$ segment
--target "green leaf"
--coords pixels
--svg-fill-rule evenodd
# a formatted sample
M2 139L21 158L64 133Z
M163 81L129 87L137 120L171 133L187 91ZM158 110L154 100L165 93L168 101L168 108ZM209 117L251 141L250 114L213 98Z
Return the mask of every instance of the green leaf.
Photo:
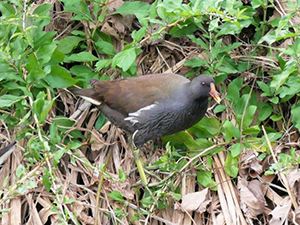
M260 121L264 121L265 120L272 114L273 110L272 106L266 103L265 103L262 108L259 109L259 113L258 118Z
M200 122L195 125L194 127L196 127L200 128L200 127L206 130L212 135L213 135L217 134L220 129L220 123L217 119L213 118L209 118L205 117L203 118L202 118Z
M81 80L83 81L84 87L87 87L89 80L94 78L98 79L99 78L99 74L95 72L90 68L86 66L82 65L74 65L70 70L73 75L76 75L76 79Z
M278 89L286 80L292 73L297 72L297 66L295 62L291 61L289 62L288 62L284 69L281 72L274 76L273 81L272 81L270 86L276 88L277 91Z
M182 131L177 133L163 137L162 139L164 143L170 142L171 145L185 144L188 148L192 150L197 149L200 147L190 134L184 131Z
M15 14L15 10L13 6L10 4L2 2L0 2L0 10L3 17L7 17L11 15L14 15Z
M264 96L272 96L273 93L271 91L269 86L263 82L259 81L257 81L257 83L261 89L265 94Z
M210 58L213 60L216 58L221 49L222 40L221 38L219 39L218 40L212 48Z
M77 15L72 18L73 20L77 20L79 21L83 20L87 21L94 22L92 17L91 16L90 11L87 4L86 5L85 1L79 0L62 0L63 3L64 1L64 11L77 14Z
M28 69L29 74L27 78L27 82L30 83L32 83L37 81L43 78L46 74L44 70L42 68L41 70L40 62L39 64L37 57L36 59L36 54L33 53L29 55L28 60L26 67L27 71Z
M236 143L235 145L234 143L231 147L231 153L232 157L236 157L240 155L241 151L242 150L243 150L243 146L242 144L242 148L241 150L241 146L240 143Z
M184 64L186 66L188 66L192 68L200 68L202 66L207 64L206 60L202 59L204 58L197 57L186 61Z
M26 173L26 171L25 167L21 164L20 163L16 170L16 175L18 178L22 178Z
M41 4L43 5L39 5L33 12L33 14L36 14L42 17L43 16L49 16L50 10L53 6L53 4Z
M291 112L292 116L292 121L295 127L300 131L300 104L299 101L297 105L293 105Z
M275 122L281 120L283 118L282 115L273 115L269 117L271 118L270 119Z
M25 98L25 96L19 96L9 95L10 94L6 95L0 96L0 108L9 107L10 107L17 102Z
M104 68L106 68L111 64L112 60L110 59L102 59L104 60L100 60L95 64L97 71L99 71Z
M63 156L66 152L67 154L68 149L64 149L66 148L62 149L61 149L55 152L55 154L53 158L53 165L56 167L58 164L60 160Z
M108 198L109 197L114 200L117 201L121 202L125 202L125 200L119 191L112 191L112 192L108 194Z
M37 59L38 59L41 66L45 64L50 61L50 60L52 57L52 55L56 49L56 44L49 44L51 45L47 45L40 47L36 53Z
M240 90L234 82L232 82L228 85L226 98L232 101L234 101L234 102L238 100L240 96L239 92Z
M230 121L226 120L223 125L223 127L222 131L225 136L226 143L227 141L228 143L231 139L231 138L235 136L235 130L236 128Z
M243 134L248 135L257 135L261 130L258 125L254 125L256 126L252 126L248 128L244 129L243 130Z
M154 201L153 200L149 195L148 197L144 197L141 201L140 199L140 203L142 203L144 207L148 207L152 205Z
M69 72L64 67L58 66L52 66L51 69L51 73L44 78L52 88L64 88L69 87L75 84L76 82L76 80L70 76Z
M147 28L145 27L143 27L137 31L135 29L132 33L132 38L137 42L139 42L145 35L147 31Z
M199 183L200 184L204 186L205 187L212 187L216 185L216 184L212 177L212 172L210 171L206 171L200 170L202 171L197 171L197 180Z
M95 43L95 44L98 49L98 52L101 54L105 54L110 56L114 56L116 53L116 51L112 43L101 40L100 40Z
M225 171L230 177L235 178L237 177L239 171L238 164L238 158L240 157L231 157L233 156L229 153L228 153L226 158L224 167Z
M222 112L227 109L227 106L223 105L217 105L214 110L215 115L216 114Z
M42 183L46 188L48 192L49 192L51 188L52 182L50 178L51 178L50 173L50 171L46 168L48 167L44 167L43 170L44 170L43 172Z
M77 62L87 62L99 60L99 59L90 53L88 52L79 52L81 53L73 54L67 58L69 59L69 60Z
M135 1L131 2L126 2L118 8L119 9L112 14L121 14L123 15L134 14L142 25L147 27L147 23L146 23L145 19L149 14L150 5L144 2L138 1Z
M248 107L246 111L244 116L243 127L244 128L248 127L252 122L253 121L255 112L256 112L257 106L252 105Z
M65 54L69 54L75 48L76 48L79 43L84 40L83 38L75 36L68 36L60 40L59 44L58 44L57 48L61 53Z
M47 97L45 93L43 92L39 92L38 96L37 94L37 99L33 102L33 106L32 108L34 115L35 113L37 117L40 124L42 124L46 118L48 114L51 109L52 105L54 101L52 100L46 100Z
M127 71L135 61L136 57L136 55L135 48L131 48L124 50L120 52L116 55L114 57L112 61L112 67L116 67L116 66L120 67L123 71Z

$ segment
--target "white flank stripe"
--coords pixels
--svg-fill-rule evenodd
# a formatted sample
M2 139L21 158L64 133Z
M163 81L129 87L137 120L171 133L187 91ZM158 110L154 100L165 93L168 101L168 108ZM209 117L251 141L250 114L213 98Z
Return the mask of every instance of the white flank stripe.
M9 150L0 157L0 164L3 164L11 154L13 152L14 148L15 147L11 147L11 149Z
M155 107L157 106L158 102L156 102L152 104L142 108L135 112L127 114L130 115L123 120L127 121L129 120L133 125L139 122L139 118L140 114L144 111L150 110Z
M79 96L82 98L88 101L93 104L98 105L100 105L102 103L94 99L84 96Z

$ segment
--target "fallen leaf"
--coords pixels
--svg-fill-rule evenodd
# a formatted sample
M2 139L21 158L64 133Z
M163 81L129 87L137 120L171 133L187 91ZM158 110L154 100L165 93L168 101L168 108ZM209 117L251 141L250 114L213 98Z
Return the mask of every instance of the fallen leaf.
M253 180L249 182L244 179L240 179L239 183L240 189L240 195L241 207L248 217L252 218L256 218L256 216L263 213L266 202L265 201L264 195L262 190L262 186L261 182L257 180Z
M104 147L105 145L105 140L103 138L101 133L99 132L94 128L93 128L91 137L90 141L91 143L91 147L92 151L97 151Z
M205 189L199 192L191 193L188 194L182 197L182 199L181 208L185 210L183 211L197 211L201 213L205 212L206 210L207 205L211 202L211 198L210 193L208 188Z
M285 197L281 203L282 204L277 205L277 206L269 215L273 216L269 222L270 225L280 225L286 222L289 213L291 208L291 201L289 197Z

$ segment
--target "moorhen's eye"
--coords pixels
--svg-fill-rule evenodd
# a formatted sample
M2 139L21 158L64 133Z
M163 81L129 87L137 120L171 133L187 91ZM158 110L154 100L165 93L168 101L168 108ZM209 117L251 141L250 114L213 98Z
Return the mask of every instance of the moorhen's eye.
M205 82L201 82L202 87L203 86L206 86Z

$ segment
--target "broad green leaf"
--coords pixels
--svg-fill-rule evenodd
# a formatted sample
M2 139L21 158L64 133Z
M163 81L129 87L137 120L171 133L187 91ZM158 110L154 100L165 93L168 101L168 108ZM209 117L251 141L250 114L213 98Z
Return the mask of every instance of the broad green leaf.
M10 4L2 2L0 2L0 10L3 17L7 17L11 15L14 15L15 14L15 10L13 6Z
M98 52L102 54L105 54L110 56L114 56L116 53L116 51L112 43L101 40L100 40L95 43L95 44L98 49Z
M46 168L48 167L43 167L43 172L42 183L46 188L48 192L50 191L52 183L50 171Z
M252 122L253 121L255 112L256 112L257 106L252 105L248 107L246 111L244 116L243 127L244 128L248 127Z
M57 48L61 53L65 54L69 54L82 40L84 40L83 38L75 36L68 36L60 40L59 44L58 44Z
M142 203L143 207L147 207L151 206L154 202L154 201L149 195L148 197L144 197L144 198L140 200L140 203Z
M267 6L267 1L265 0L252 0L251 3L251 4L253 7L255 9L261 6L263 7L263 8Z
M64 88L69 87L75 84L76 82L76 80L70 76L69 72L64 67L58 66L52 66L51 69L51 73L44 78L47 82L52 88Z
M197 57L186 61L184 64L186 66L188 66L192 68L200 68L202 66L207 64L206 60L203 59L199 57Z
M264 121L265 120L272 114L273 110L272 106L266 103L262 105L264 106L260 108L259 111L258 119L261 121Z
M20 163L16 170L16 175L18 178L22 178L26 173L26 168L21 164Z
M87 62L99 60L99 59L90 53L88 52L81 52L79 53L70 55L68 58L69 60L77 62Z
M171 145L184 144L190 149L192 150L197 149L200 147L190 134L184 131L181 131L181 132L163 137L162 139L164 142L165 143L170 142Z
M67 154L68 149L64 148L65 149L61 149L55 152L55 155L53 159L53 165L56 167L58 164L60 160L63 156L66 152Z
M33 12L33 14L36 14L40 16L49 16L50 10L53 6L53 4L41 4L43 5L39 5Z
M214 46L212 48L210 58L213 60L216 58L219 53L221 49L222 39L220 39L222 38L218 39Z
M49 62L52 57L52 55L54 52L56 48L56 44L49 44L51 45L47 45L40 47L36 53L36 56L39 61L40 65L42 66L48 62Z
M242 149L243 151L243 146L242 144L242 148L241 150L241 145L240 143L236 143L232 145L231 148L231 153L232 157L236 157L240 155L241 151Z
M276 91L282 85L291 74L297 71L297 67L296 63L290 62L288 62L285 68L276 75L274 76L273 80L270 85L272 87L276 88Z
M282 119L282 115L272 115L271 117L270 115L270 119L275 122L281 120Z
M227 106L223 105L217 105L214 110L215 115L216 114L222 112L227 109Z
M230 121L226 120L223 125L223 127L222 131L225 136L226 143L227 141L228 143L231 139L231 138L235 136L235 130L236 128Z
M212 172L210 171L206 171L200 170L202 171L197 171L197 180L199 183L200 184L204 186L205 187L212 187L216 185L216 183L213 179L212 176Z
M239 92L240 90L234 82L232 82L228 85L226 98L232 101L236 101L238 100L240 96Z
M300 103L297 103L299 104L293 106L291 111L292 117L292 121L295 127L298 128L299 132L300 130Z
M37 98L33 103L32 111L33 109L33 111L36 115L38 119L40 124L42 124L46 118L48 114L51 109L52 105L54 101L52 100L47 100L46 94L43 92L39 92L38 96L37 94Z
M135 41L139 42L145 35L147 31L147 28L145 27L143 27L137 31L135 29L132 33L132 37Z
M135 48L130 48L125 50L124 50L120 52L116 55L114 57L112 61L112 66L114 67L118 66L119 67L124 71L127 71L131 66L134 62L136 58L136 55Z
M126 2L117 9L113 14L121 14L123 15L134 14L142 25L146 27L148 26L147 21L146 23L145 19L149 14L150 5L144 2L138 1L134 1L132 2Z
M112 60L110 59L102 59L104 60L99 60L95 65L95 66L97 70L98 71L99 71L104 68L106 68L111 64Z
M7 95L0 96L0 108L9 107L10 107L17 102L25 98L25 96L16 96L7 94Z
M248 128L244 129L243 130L243 134L250 135L257 135L261 130L259 126L257 125L253 126L252 126Z
M201 119L202 120L193 127L196 127L205 129L212 135L213 135L217 134L220 129L220 123L217 119L213 118L209 118L205 117Z
M29 73L28 77L27 78L27 82L30 83L36 82L38 80L43 79L41 78L45 77L46 73L41 67L41 66L37 58L36 59L36 54L33 53L29 55L28 60L26 67Z
M224 167L225 171L230 177L235 178L238 174L239 170L238 165L239 167L238 158L240 157L234 157L229 153L228 153L226 158Z
M184 26L179 26L181 27L177 26L173 27L172 28L169 33L171 35L178 38L179 37L188 35L193 33L199 28L193 23L195 22L189 22L189 24L188 25L186 21Z
M257 81L257 83L261 89L265 94L264 96L272 96L273 93L271 91L269 86L263 82L259 81Z
M114 200L117 201L121 202L125 202L125 200L119 191L113 191L109 193L108 196L109 197Z
M83 20L93 22L93 19L90 13L88 6L85 1L79 0L62 0L64 3L64 11L77 14L77 15L72 18L73 20L77 20L79 21Z
M95 72L90 68L86 66L82 65L74 65L70 70L73 75L75 75L77 80L82 80L85 88L86 87L87 87L90 80L94 78L98 79L99 78L99 74Z

